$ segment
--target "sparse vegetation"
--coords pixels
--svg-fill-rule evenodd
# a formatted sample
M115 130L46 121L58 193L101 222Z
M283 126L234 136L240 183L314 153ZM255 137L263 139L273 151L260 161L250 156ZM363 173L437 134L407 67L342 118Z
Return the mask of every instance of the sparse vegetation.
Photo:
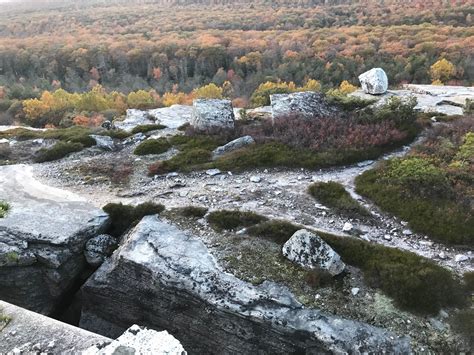
M12 317L11 317L4 313L2 309L0 309L0 332L12 321Z
M355 200L354 200L341 184L331 181L329 182L321 182L312 184L308 190L311 195L322 204L333 209L337 212L351 216L360 217L360 216L365 217L369 216L368 211L364 208Z
M9 210L10 209L10 205L7 202L3 201L0 200L0 218L4 218Z
M185 206L187 207L177 208L178 213L185 217L192 218L203 218L207 212L208 208L196 206Z
M141 143L135 148L134 153L136 155L144 155L157 154L161 154L167 151L171 146L167 139L165 138L161 138L157 139L150 139L146 140Z
M252 236L257 237L269 239L274 241L279 244L283 244L297 231L301 228L293 224L283 220L268 220L248 228L247 233Z
M112 236L119 237L130 228L136 225L144 216L158 214L162 212L165 208L163 205L150 202L146 202L135 206L114 203L110 203L103 207L103 210L108 213L111 219L111 225L108 231Z
M133 134L141 133L145 133L166 128L166 126L159 124L150 124L146 125L139 125L133 128L131 132Z
M222 210L211 212L208 216L208 221L215 229L220 230L233 230L239 228L248 227L253 226L263 221L267 220L267 218L252 212L242 211L238 211Z
M133 172L133 163L129 160L120 160L116 161L112 160L105 160L101 159L99 160L89 161L86 163L82 163L75 167L85 178L104 178L117 185L122 185L128 183Z
M472 202L474 198L472 170L474 159L470 133L474 128L473 118L465 118L453 122L448 126L435 127L425 142L414 148L410 154L403 158L398 158L385 162L374 169L366 172L356 179L357 192L371 199L383 209L399 217L408 222L413 230L427 234L432 238L438 241L450 244L474 245L474 216L472 208Z

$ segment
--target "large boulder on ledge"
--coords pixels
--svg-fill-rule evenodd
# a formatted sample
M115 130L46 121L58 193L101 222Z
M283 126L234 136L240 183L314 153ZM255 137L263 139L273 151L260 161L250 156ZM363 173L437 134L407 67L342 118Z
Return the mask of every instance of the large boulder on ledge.
M198 99L193 101L193 113L191 121L191 125L198 130L205 130L214 128L233 129L235 118L232 104L230 100L220 99Z
M359 76L359 80L365 93L375 95L380 95L386 93L388 88L388 79L386 74L384 70L380 68L374 68L364 73Z

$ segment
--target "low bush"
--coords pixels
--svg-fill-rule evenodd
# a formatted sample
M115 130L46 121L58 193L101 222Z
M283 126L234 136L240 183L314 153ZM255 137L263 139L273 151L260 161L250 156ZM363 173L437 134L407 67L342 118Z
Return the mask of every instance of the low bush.
M195 206L185 206L187 207L177 208L178 213L185 217L192 218L200 218L204 217L208 210L208 208Z
M283 220L268 220L248 228L247 233L252 236L257 237L264 238L275 241L280 244L284 244L295 232L301 229L293 224Z
M166 128L166 126L159 124L150 124L146 125L139 125L133 128L131 132L133 134L141 133L145 133L156 130L160 130Z
M320 182L310 185L308 192L317 200L324 205L344 214L351 216L370 216L369 212L364 208L355 200L350 195L341 184L332 181L328 182Z
M64 142L60 141L50 148L44 148L39 150L34 160L39 163L52 161L61 159L71 153L80 151L85 147L80 143L68 142Z
M220 211L211 212L208 216L208 221L211 225L213 227L218 230L232 230L237 228L248 227L255 225L268 219L267 218L252 212L242 211L237 211L224 210Z
M136 155L162 154L171 148L170 144L166 138L160 138L158 139L150 139L146 140L141 143L135 148L134 153Z
M115 237L119 237L130 228L136 225L144 216L158 214L162 212L165 208L163 205L150 202L146 202L135 206L114 203L110 203L103 207L104 211L110 215L111 223L107 233Z
M9 204L8 203L4 201L0 201L0 218L4 218L9 210L10 208Z
M467 308L457 311L456 313L450 320L450 322L455 331L461 334L468 340L471 347L474 347L474 336L473 338L474 330L474 308Z

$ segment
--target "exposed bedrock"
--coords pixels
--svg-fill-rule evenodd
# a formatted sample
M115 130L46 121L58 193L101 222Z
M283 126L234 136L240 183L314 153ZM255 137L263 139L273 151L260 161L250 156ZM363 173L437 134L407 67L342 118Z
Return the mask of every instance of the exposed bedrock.
M287 94L274 94L270 96L273 120L290 116L298 116L310 119L325 117L328 117L336 113L336 109L328 104L324 97L321 93L313 92L307 91L309 92L298 92Z
M46 186L34 179L31 167L22 165L0 167L0 198L9 202L10 208L5 218L0 218L0 299L43 314L50 314L54 312L64 296L73 286L87 266L84 254L84 248L87 240L99 234L107 227L108 217L104 212L88 204L75 195L62 190Z
M313 309L305 309L287 289L270 282L254 286L222 271L201 240L190 235L156 216L147 216L126 236L123 245L96 272L82 288L83 304L81 327L107 336L116 337L131 325L136 323L160 330L166 330L182 342L186 350L192 354L277 354L300 353L312 354L324 352L377 352L404 353L409 352L409 341L379 328L325 314Z

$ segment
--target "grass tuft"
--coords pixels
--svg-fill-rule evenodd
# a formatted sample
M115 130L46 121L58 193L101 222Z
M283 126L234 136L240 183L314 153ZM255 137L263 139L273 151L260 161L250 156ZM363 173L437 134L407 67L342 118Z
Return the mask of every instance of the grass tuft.
M146 133L151 131L160 130L168 127L165 126L160 124L150 124L148 125L139 125L133 128L131 132L133 134L142 133Z
M310 185L308 192L317 200L324 205L333 209L338 212L352 217L356 217L360 216L365 217L370 215L368 211L364 208L355 200L354 200L341 184L332 181L328 182L320 182Z
M247 233L252 236L264 238L272 240L280 244L284 244L295 232L302 229L289 222L282 220L269 220L248 228Z
M192 218L203 218L207 212L208 208L196 206L185 206L187 207L177 208L178 213L185 217Z
M10 209L10 205L6 202L4 201L0 201L0 218L4 218L9 210Z
M137 146L134 151L134 155L141 155L160 154L164 153L170 149L171 147L170 143L168 142L166 138L161 138L157 139L149 139L144 141Z
M220 211L211 212L208 216L208 221L212 227L218 230L233 230L239 228L252 226L267 220L267 218L252 212L242 211L237 211L224 210Z

